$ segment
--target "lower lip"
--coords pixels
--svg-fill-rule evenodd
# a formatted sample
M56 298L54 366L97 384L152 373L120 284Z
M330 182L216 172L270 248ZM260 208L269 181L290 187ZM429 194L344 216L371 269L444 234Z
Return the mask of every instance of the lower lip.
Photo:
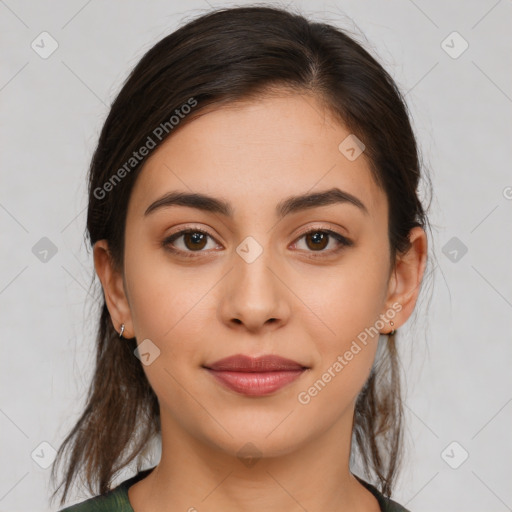
M248 396L262 396L270 394L282 388L300 377L304 370L289 370L283 371L253 372L220 371L207 369L209 373L221 383L230 389L241 394Z

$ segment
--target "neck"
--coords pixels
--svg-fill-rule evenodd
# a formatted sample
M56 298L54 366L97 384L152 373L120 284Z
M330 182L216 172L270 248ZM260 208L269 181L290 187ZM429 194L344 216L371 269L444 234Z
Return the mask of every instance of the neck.
M282 450L283 442L280 437L280 453L272 442L272 434L257 440L246 440L236 443L226 435L225 446L206 444L171 420L170 416L162 415L162 454L160 462L148 476L130 487L128 495L135 512L154 510L165 512L207 510L214 512L228 511L259 512L263 510L290 512L300 510L333 510L357 512L378 512L380 508L375 497L351 474L349 467L352 419L338 422L328 431Z

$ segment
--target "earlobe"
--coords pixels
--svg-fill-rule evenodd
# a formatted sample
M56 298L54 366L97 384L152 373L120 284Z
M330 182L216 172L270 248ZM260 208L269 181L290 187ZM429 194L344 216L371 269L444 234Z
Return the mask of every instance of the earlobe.
M386 302L387 308L391 308L395 304L400 304L400 309L393 320L394 326L391 328L396 329L405 323L412 313L416 304L420 289L426 265L428 248L427 239L425 232L421 227L414 227L409 234L409 238L411 245L407 252L397 256L396 264L391 276L388 295Z
M106 240L99 240L94 245L93 252L95 269L102 285L106 304L108 309L115 329L119 332L123 323L124 327L123 338L130 338L134 336L132 324L130 307L124 290L122 273L115 268L109 249L108 244Z

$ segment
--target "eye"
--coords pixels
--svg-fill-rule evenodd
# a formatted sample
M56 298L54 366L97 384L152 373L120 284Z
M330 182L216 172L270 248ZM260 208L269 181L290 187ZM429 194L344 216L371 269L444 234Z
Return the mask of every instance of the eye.
M208 248L208 238L215 240L209 233L201 229L193 228L189 228L175 233L167 238L162 242L162 246L173 253L181 255L185 257L194 257L194 253L206 252L203 250ZM297 240L304 239L306 244L306 251L318 253L335 253L344 248L353 245L353 242L342 235L329 229L311 229L301 234ZM329 250L323 250L330 245L330 241L334 241L334 247ZM300 244L296 242L292 245L295 247ZM213 245L210 249L214 249L218 246Z
M204 252L203 249L207 248L208 238L214 239L209 233L203 230L194 228L188 228L188 229L180 231L166 238L162 243L163 246L174 253L180 253L187 257L194 255L186 253L200 252ZM182 239L179 243L174 243L179 240Z
M298 240L304 239L307 251L311 252L330 253L337 252L345 247L352 246L353 242L337 232L327 229L312 229L301 234L300 238ZM335 247L328 250L324 250L329 245L332 240ZM299 245L295 241L294 246Z

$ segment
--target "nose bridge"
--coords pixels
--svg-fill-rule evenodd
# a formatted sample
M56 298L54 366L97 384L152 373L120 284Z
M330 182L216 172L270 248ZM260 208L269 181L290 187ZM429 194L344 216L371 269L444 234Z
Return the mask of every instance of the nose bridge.
M262 326L270 319L283 320L287 311L285 294L283 285L275 274L280 265L273 256L268 236L262 244L254 236L247 236L236 248L232 258L233 268L229 276L223 302L223 320L245 324L247 328L255 329Z

